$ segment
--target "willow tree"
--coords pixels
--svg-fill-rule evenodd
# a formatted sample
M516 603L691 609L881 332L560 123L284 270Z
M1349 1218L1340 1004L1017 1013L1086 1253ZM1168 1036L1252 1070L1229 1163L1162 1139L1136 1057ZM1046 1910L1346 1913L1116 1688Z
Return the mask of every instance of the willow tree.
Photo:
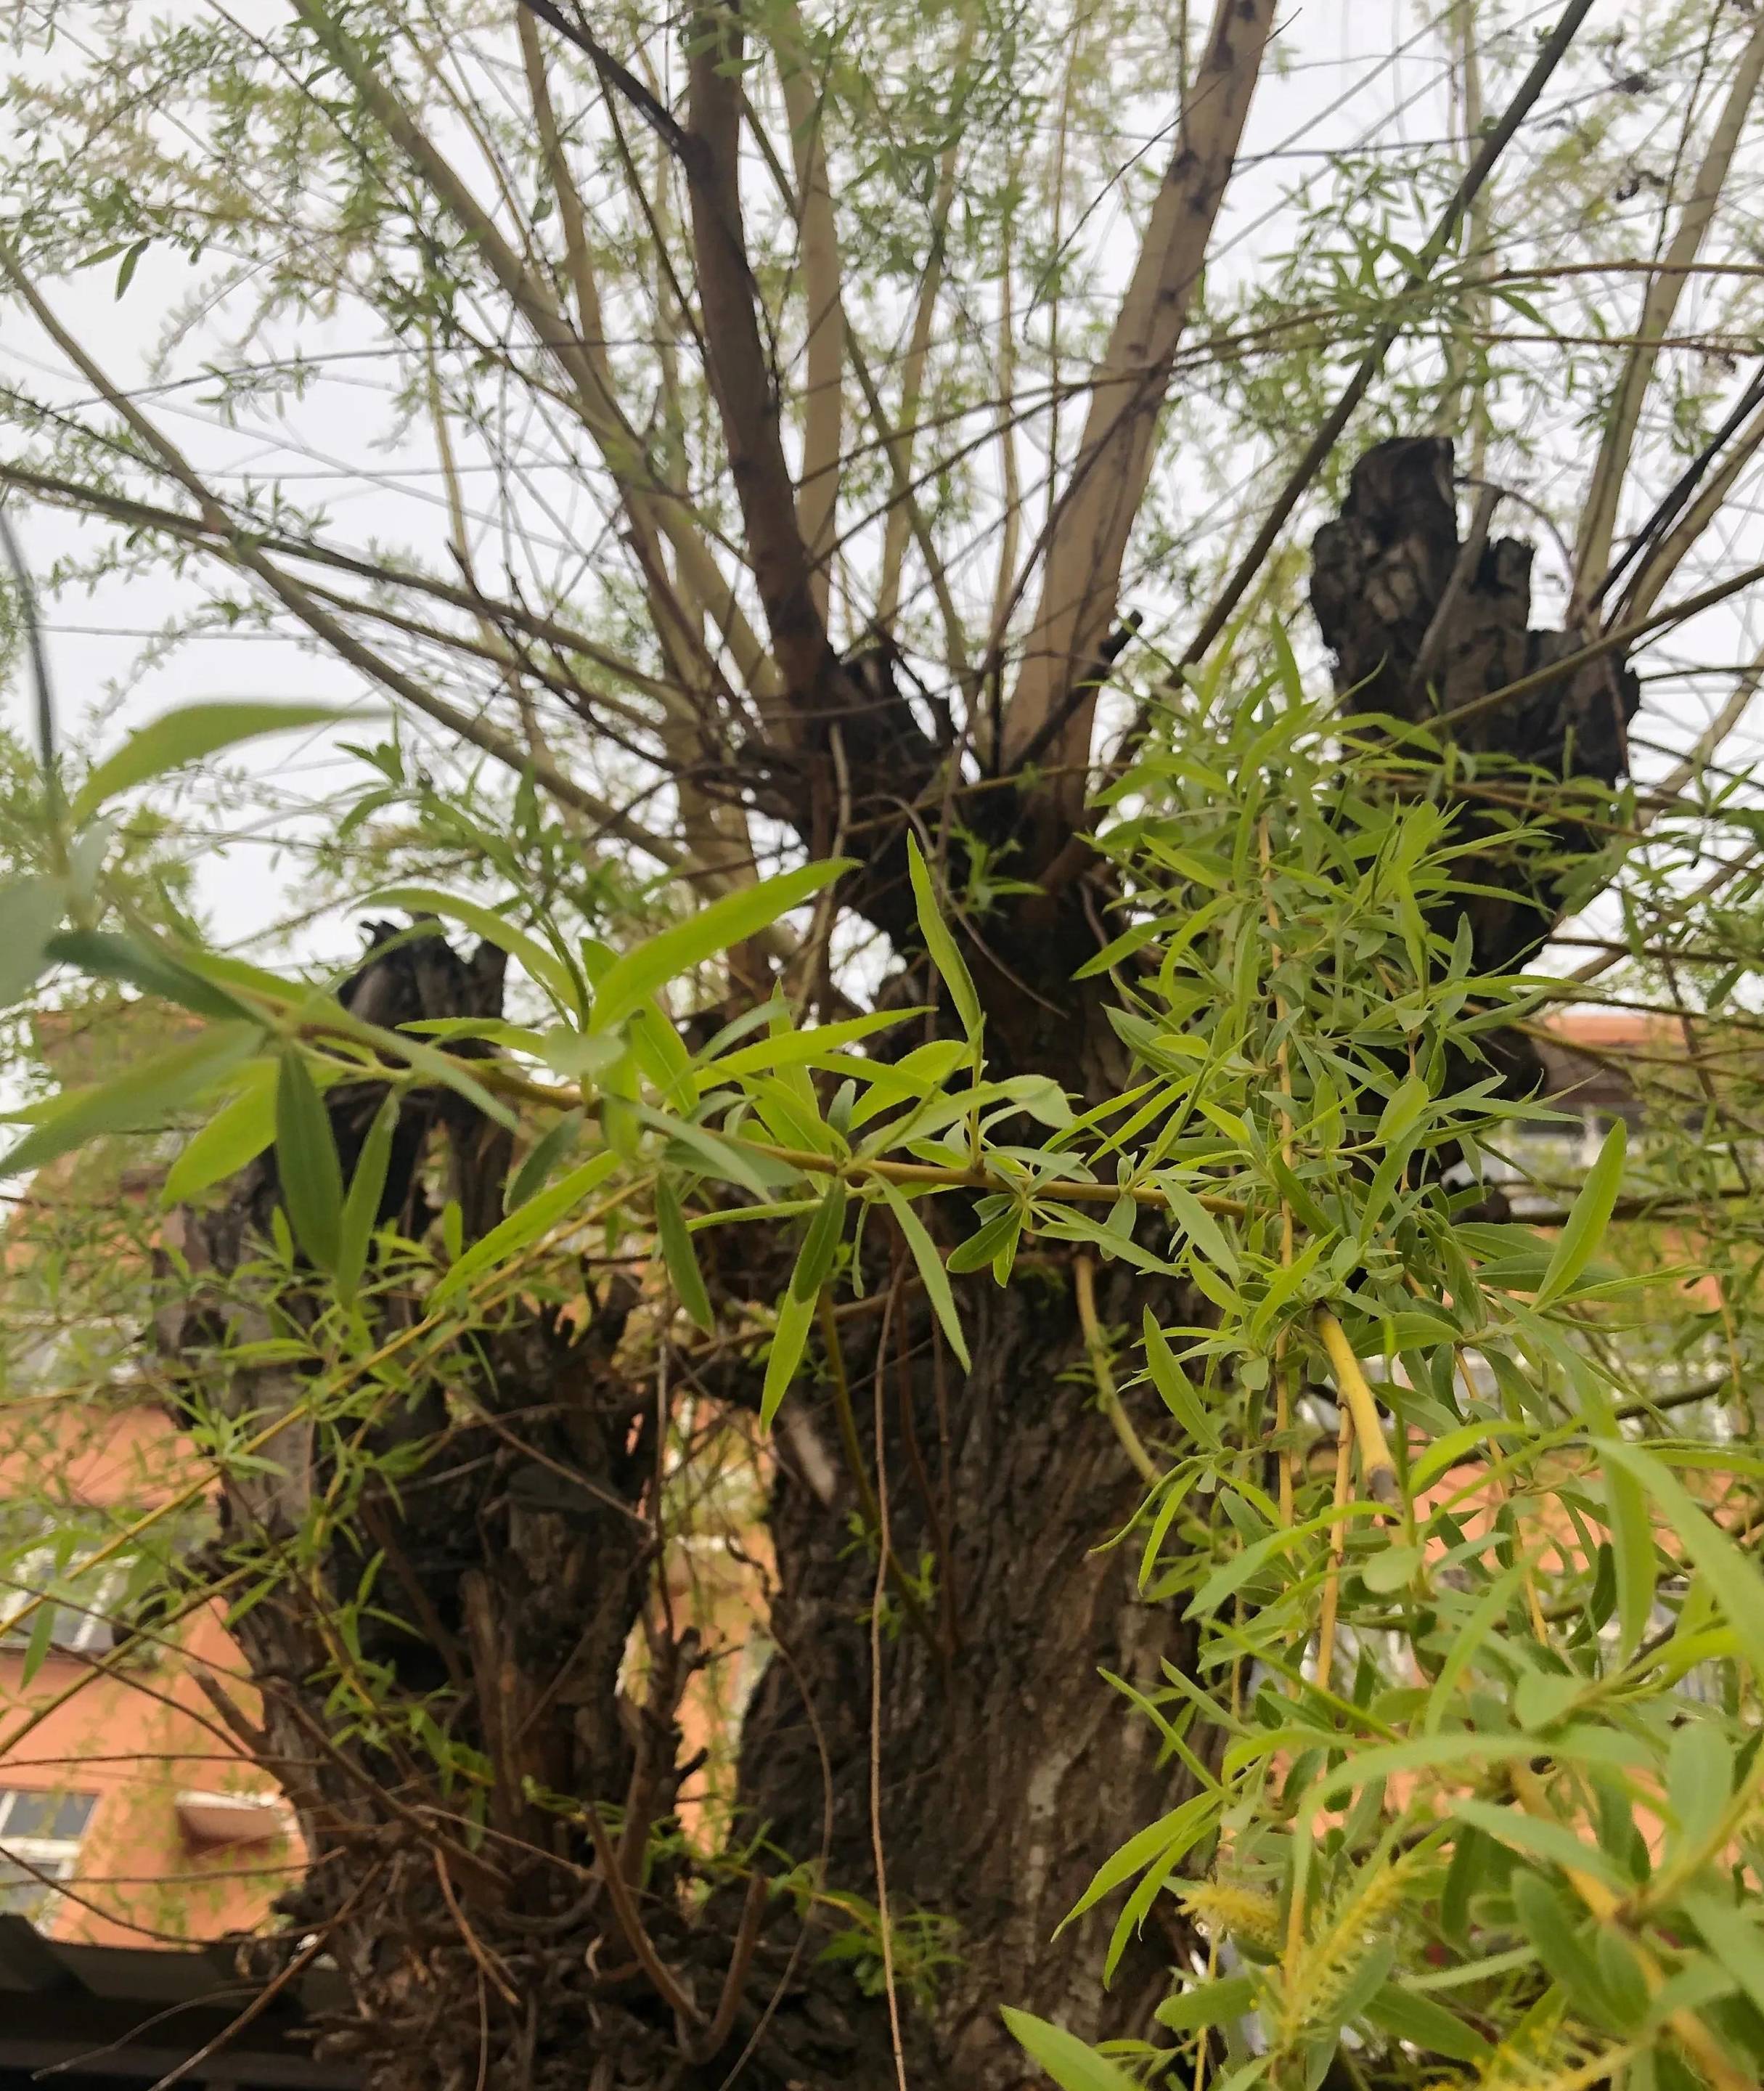
M1285 1941L1248 2072L1415 2075L1480 2050L1439 2006L1382 2007L1362 1979L1379 1921L1438 1891L1434 1843L1370 1787L1322 1870L1344 1750L1378 1739L1430 1762L1425 1717L1370 1652L1379 1631L1437 1638L1521 1588L1512 1560L1453 1556L1419 1623L1412 1440L1456 1419L1495 1464L1485 1487L1560 1486L1560 1414L1591 1402L1577 1287L1616 1195L1608 1162L1547 1271L1517 1252L1474 1181L1484 1147L1537 1085L1518 982L1567 910L1627 878L1626 936L1706 918L1649 849L1752 683L1735 692L1654 803L1624 795L1644 648L1750 580L1717 527L1764 442L1758 382L1732 374L1756 274L1730 195L1764 52L1751 15L1684 8L1621 36L1577 0L1546 34L1461 2L1418 40L1446 63L1456 144L1343 151L1281 200L1292 248L1234 281L1231 202L1281 47L1271 0L1187 8L337 6L156 23L53 6L15 12L17 164L0 257L10 334L56 371L6 392L8 508L89 524L38 587L175 583L166 645L222 628L287 632L327 662L337 705L367 692L367 779L326 808L316 896L359 900L372 945L328 974L277 974L106 883L107 809L238 739L299 719L248 704L188 708L45 792L36 867L7 890L8 987L48 994L54 967L170 1001L196 1029L112 1087L40 1106L19 1170L95 1132L207 1112L170 1186L161 1340L225 1487L189 1598L224 1578L262 1709L230 1708L300 1809L313 1859L282 1933L254 1950L283 1977L321 1951L342 1971L350 2007L325 2029L378 2085L1009 2085L1033 2073L1000 2007L1069 2084L1107 2070L1044 2028L1204 2069L1237 2037L1205 2030L1226 2008L1165 2009L1177 2045L1133 2046L1186 1979ZM681 1693L700 1653L656 1580L702 1439L764 1435L774 1650L742 1726L727 1834L714 1849L676 1824ZM274 469L223 481L182 433L191 380L212 425L299 425L336 382L391 372L373 433L417 446L437 488L433 528L363 543ZM159 381L118 376L102 330L67 316L101 265L128 313L184 255L202 287L175 306ZM1581 1556L1552 1616L1525 1581L1547 1668L1616 1602L1609 1546ZM1723 2057L1691 1984L1658 2032L1662 2076ZM1553 1968L1512 1951L1489 2037L1538 2025ZM1534 616L1534 519L1500 535L1504 498L1541 507L1563 600ZM1453 1390L1466 1347L1512 1366L1505 1422ZM1671 1557L1620 1563L1625 1653ZM1467 1648L1448 1735L1496 1717ZM1598 2063L1654 2067L1654 2037L1598 2024ZM1611 1454L1614 1507L1644 1539L1643 1485ZM1192 1889L1220 1851L1255 1876Z

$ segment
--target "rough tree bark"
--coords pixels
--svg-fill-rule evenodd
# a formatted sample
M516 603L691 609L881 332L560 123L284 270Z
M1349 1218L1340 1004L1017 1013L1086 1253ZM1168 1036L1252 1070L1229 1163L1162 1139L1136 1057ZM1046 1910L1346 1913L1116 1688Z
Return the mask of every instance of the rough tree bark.
M759 1362L724 1339L674 1354L628 1283L587 1270L577 1308L515 1300L468 1356L455 1351L388 1400L368 1426L385 1442L426 1444L421 1472L338 1507L315 1555L288 1551L298 1520L334 1477L323 1443L301 1442L281 1480L230 1487L222 1544L270 1553L283 1572L237 1628L265 1700L263 1748L296 1799L316 1863L288 1902L291 1938L322 1930L351 1996L324 2040L362 2059L374 2089L665 2087L887 2085L897 2080L888 2011L824 1947L825 1911L643 1839L671 1809L681 1773L675 1709L692 1645L655 1646L645 1705L621 1697L618 1662L655 1576L656 1448L670 1387L740 1404L755 1399ZM1097 1865L1184 1791L1099 1668L1145 1686L1186 1651L1177 1611L1140 1599L1129 1550L1098 1550L1138 1503L1140 1485L1092 1401L1068 1265L1050 1255L1000 1294L983 1278L958 1287L976 1369L964 1377L876 1228L867 1302L838 1318L840 1358L815 1351L777 1441L775 1660L745 1718L738 1799L762 1873L811 1864L828 1886L875 1902L879 1840L893 1912L948 1919L952 1952L927 2003L902 1994L906 2079L919 2091L1006 2091L1033 2078L996 2011L1019 2002L1091 2038L1147 2027L1181 1939L1151 1928L1103 1993L1103 1917L1053 1934ZM1313 601L1351 704L1413 719L1463 706L1560 655L1568 641L1528 629L1529 548L1507 540L1462 554L1444 442L1383 444L1358 464L1342 518L1319 535ZM1112 1037L1069 976L1095 939L1073 888L1052 920L991 923L974 969L991 1008L988 1046L1094 1100L1120 1077ZM299 1387L230 1373L204 1344L221 1317L263 1317L249 1260L278 1196L271 1159L244 1172L219 1210L183 1221L196 1295L164 1332L189 1365L191 1400L230 1411L286 1403ZM1475 715L1474 745L1607 781L1619 774L1634 682L1618 666L1580 674ZM506 1150L453 1100L417 1101L407 1114L384 1210L419 1233L448 1170L472 1233L495 1216ZM491 1007L500 979L489 961L460 962L437 938L372 955L348 995L385 1024ZM468 1830L463 1792L435 1791L407 1740L345 1718L313 1679L382 1665L379 1697L427 1714L480 1754L490 1791L484 1834ZM936 752L882 705L850 724L848 819L878 822ZM874 1553L852 1542L850 1516L876 1485L878 1437L895 1556L936 1563L928 1607L897 1601L873 1649ZM1478 961L1512 966L1537 946L1559 891L1559 869L1534 877L1505 866L1510 897L1478 918ZM900 823L871 832L855 900L915 968ZM785 1282L792 1244L729 1229L707 1273L713 1298L759 1297ZM346 1593L377 1552L380 1610L355 1654L325 1640L311 1587ZM329 1100L346 1169L378 1097L345 1089ZM1125 1273L1104 1279L1103 1320L1134 1324L1146 1281ZM842 1384L866 1478L841 1457ZM789 809L788 769L759 780ZM286 1942L256 1942L257 1962L286 1960Z

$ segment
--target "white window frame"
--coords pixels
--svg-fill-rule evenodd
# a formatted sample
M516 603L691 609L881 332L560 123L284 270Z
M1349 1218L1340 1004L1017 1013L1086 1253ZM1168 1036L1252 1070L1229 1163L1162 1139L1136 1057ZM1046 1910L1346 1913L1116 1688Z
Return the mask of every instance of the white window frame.
M7 1836L6 1825L16 1799L40 1797L42 1789L0 1787L0 1863L11 1860L23 1863L24 1882L43 1894L41 1904L25 1914L28 1921L41 1929L52 1923L63 1899L49 1882L67 1882L75 1877L80 1852L99 1796L88 1796L93 1803L78 1837ZM51 1797L59 1799L71 1797L50 1790Z

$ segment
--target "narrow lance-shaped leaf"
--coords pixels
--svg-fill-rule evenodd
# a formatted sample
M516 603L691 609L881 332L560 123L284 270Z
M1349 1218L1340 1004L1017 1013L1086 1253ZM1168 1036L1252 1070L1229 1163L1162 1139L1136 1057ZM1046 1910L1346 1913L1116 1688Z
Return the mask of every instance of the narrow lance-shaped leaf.
M691 1239L673 1183L665 1176L657 1180L654 1196L657 1232L664 1260L681 1304L694 1323L708 1334L714 1327L714 1317Z
M254 1024L234 1024L211 1027L198 1037L131 1067L111 1082L68 1093L41 1113L39 1122L0 1161L0 1179L43 1166L103 1135L138 1130L157 1124L212 1088L258 1048L263 1033Z
M367 1256L384 1192L402 1099L394 1089L385 1097L371 1125L357 1162L342 1214L335 1277L338 1296L346 1304L353 1300L366 1264Z
M1211 1450L1219 1449L1219 1433L1181 1369L1148 1304L1143 1311L1142 1334L1148 1368L1153 1383L1168 1409L1197 1442Z
M1224 1231L1194 1193L1178 1185L1166 1182L1161 1186L1176 1221L1196 1248L1236 1283L1240 1270L1236 1253Z
M761 1429L768 1431L800 1363L815 1310L815 1297L802 1300L788 1288L781 1303L763 1386L760 1413Z
M1604 1479L1616 1578L1620 1655L1628 1658L1641 1645L1654 1609L1658 1576L1658 1559L1650 1515L1644 1491L1634 1475L1623 1465L1605 1460Z
M28 992L51 961L45 947L60 925L66 910L66 895L59 882L46 877L32 877L16 880L0 889L0 1008L10 1007Z
M790 1289L796 1299L811 1301L819 1294L832 1269L842 1237L847 1195L843 1183L836 1178L830 1184L811 1222L793 1272Z
M170 1208L187 1201L248 1165L275 1137L275 1095L278 1074L278 1063L268 1058L246 1068L239 1079L236 1092L226 1105L191 1136L168 1172L161 1194L161 1205Z
M148 994L190 1009L192 1012L222 1021L249 1018L252 1013L239 998L183 965L174 955L158 949L141 937L80 929L51 938L47 948L50 958L75 966L92 977L120 981Z
M1422 2050L1459 2061L1479 2062L1490 2054L1489 2044L1474 2028L1430 1998L1389 1981L1373 1996L1364 2015L1375 2024Z
M68 813L71 824L77 828L111 797L176 769L197 762L230 746L269 734L332 723L351 715L335 706L312 704L283 705L249 701L194 703L161 715L132 735L116 752L93 769L71 803Z
M477 1241L464 1249L431 1290L428 1303L432 1308L458 1295L483 1272L514 1258L581 1204L617 1167L618 1156L604 1149L555 1183L534 1194Z
M1616 1118L1566 1220L1536 1296L1535 1304L1540 1309L1566 1293L1598 1252L1615 1206L1624 1166L1627 1134L1624 1119Z
M1608 1472L1613 1463L1633 1476L1660 1506L1715 1598L1757 1675L1764 1676L1764 1579L1758 1567L1693 1501L1661 1458L1620 1441L1607 1441L1597 1448Z
M939 912L930 874L914 836L908 835L910 873L920 929L933 964L944 981L970 1041L978 1038L983 1020L979 1002L970 974L954 939Z
M328 1113L303 1055L290 1048L282 1055L276 1097L276 1150L282 1202L296 1240L314 1265L328 1273L336 1270L339 1254L343 1195L341 1167Z
M540 1189L554 1167L573 1149L585 1123L586 1113L578 1107L563 1114L533 1145L511 1177L504 1196L505 1211L511 1213Z
M1002 2012L1007 2028L1035 2063L1065 2091L1138 2091L1135 2080L1071 2033L1052 2023L1022 2011L1005 2007Z
M810 864L726 895L613 961L594 987L595 1028L606 1028L622 1020L664 985L727 949L759 933L851 868L850 859Z
M429 913L458 921L492 945L517 959L536 984L544 989L560 1010L582 1015L581 997L566 966L551 951L493 909L426 886L392 888L373 895L368 904L402 908L416 914Z
M907 1201L894 1186L884 1179L878 1179L880 1190L900 1227L944 1334L964 1370L971 1370L971 1361L945 1269L930 1235Z

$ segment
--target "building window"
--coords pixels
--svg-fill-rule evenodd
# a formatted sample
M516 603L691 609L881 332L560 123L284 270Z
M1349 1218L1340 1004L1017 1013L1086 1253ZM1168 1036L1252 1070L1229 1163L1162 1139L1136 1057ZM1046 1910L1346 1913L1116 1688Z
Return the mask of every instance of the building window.
M114 1563L96 1576L82 1575L79 1554L58 1563L56 1548L43 1546L0 1563L0 1649L27 1647L38 1615L32 1602L41 1593L55 1597L49 1645L63 1652L97 1653L110 1650L116 1642L114 1610L127 1581L127 1567ZM32 1606L29 1617L19 1618Z
M96 1795L46 1790L0 1788L0 1913L22 1915L41 1927L52 1915L57 1898L53 1884L74 1877L80 1843L96 1804Z

